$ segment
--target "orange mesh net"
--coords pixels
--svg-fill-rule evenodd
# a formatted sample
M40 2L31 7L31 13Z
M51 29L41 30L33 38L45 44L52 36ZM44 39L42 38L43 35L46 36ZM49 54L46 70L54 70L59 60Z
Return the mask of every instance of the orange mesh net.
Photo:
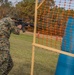
M72 18L74 15L74 9L73 11L74 4L73 6L74 1L72 0L45 0L42 5L38 8L37 23L37 28L36 26L37 30L36 43L50 47L56 48L57 49L61 49L61 47L62 39L65 34L64 35L65 32L66 24L68 20L68 19L71 15ZM39 4L41 2L40 0Z
M41 74L39 75L50 75L48 74L52 75L51 72L50 72L45 73L46 68L44 67L43 68L44 73L43 71L42 73L42 66L41 68L40 64L43 66L50 67L48 65L50 64L51 67L50 68L54 67L52 63L51 65L50 60L51 60L53 64L55 62L53 61L57 61L56 59L58 56L58 54L54 53L52 53L55 52L67 55L74 57L74 0L39 0L38 4L38 8L37 5L37 0L36 1L36 7L37 9L35 13L35 22L34 37L33 42L32 57L32 62L31 75L33 75L33 70L35 69L34 66L34 62L35 62L35 67L37 66L36 70L37 69L38 69L38 73L40 73L40 67L41 69ZM40 47L35 51L34 52L35 48L34 49L35 45L36 47ZM45 51L47 50L51 50L48 52L49 51ZM34 57L35 57L35 61L34 61ZM39 48L43 48L41 49L39 49ZM47 49L45 50L42 50L44 49ZM52 52L50 52L50 51L54 51ZM46 62L45 63L45 64L42 63ZM37 65L38 63L39 67ZM35 34L36 32L36 36ZM49 72L49 68L48 69ZM56 58L53 58L54 57Z

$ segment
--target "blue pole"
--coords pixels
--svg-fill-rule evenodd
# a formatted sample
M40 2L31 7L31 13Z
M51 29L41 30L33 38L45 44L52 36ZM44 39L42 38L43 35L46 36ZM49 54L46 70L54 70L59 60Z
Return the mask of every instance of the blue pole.
M74 18L70 17L69 17L66 28L64 37L63 38L62 43L61 50L64 51L74 54ZM59 56L57 65L55 75L74 75L74 57L72 57L62 54L59 55Z

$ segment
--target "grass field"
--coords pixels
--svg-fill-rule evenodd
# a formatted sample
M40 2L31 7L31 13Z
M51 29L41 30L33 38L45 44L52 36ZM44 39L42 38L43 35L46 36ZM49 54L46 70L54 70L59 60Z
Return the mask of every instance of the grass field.
M10 75L30 75L31 63L32 48L32 42L33 36L32 35L24 34L18 35L20 36L12 34L10 39L11 45L11 53L14 64L14 66L12 70L9 74ZM58 58L58 54L56 53L51 52L46 50L44 50L40 48L36 48L35 53L35 64L34 71L34 75L54 75L55 71L56 67L55 69L57 61Z

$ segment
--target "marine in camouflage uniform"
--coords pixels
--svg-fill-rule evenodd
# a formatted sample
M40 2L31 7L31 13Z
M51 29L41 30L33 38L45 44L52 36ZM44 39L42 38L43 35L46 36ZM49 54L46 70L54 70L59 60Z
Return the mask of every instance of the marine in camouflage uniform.
M10 44L9 40L10 36L11 33L18 34L19 34L20 29L19 28L15 26L15 22L10 18L12 17L6 17L0 20L0 75L7 75L12 68L13 67L13 63L10 53Z

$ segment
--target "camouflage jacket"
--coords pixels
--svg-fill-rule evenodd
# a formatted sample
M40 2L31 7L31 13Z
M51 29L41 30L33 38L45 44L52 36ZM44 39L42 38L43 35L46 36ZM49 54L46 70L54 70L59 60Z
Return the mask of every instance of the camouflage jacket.
M9 61L7 61L11 59L9 59L10 57L10 53L9 55L10 51L10 44L9 39L10 35L12 32L16 34L19 34L20 29L16 27L14 21L9 17L7 17L0 20L0 75L6 75L2 73L6 72L9 64ZM10 63L12 63L11 60Z
M11 33L18 34L19 34L20 29L16 27L14 22L13 21L10 17L7 17L0 20L0 37L4 36L4 37L9 39Z

